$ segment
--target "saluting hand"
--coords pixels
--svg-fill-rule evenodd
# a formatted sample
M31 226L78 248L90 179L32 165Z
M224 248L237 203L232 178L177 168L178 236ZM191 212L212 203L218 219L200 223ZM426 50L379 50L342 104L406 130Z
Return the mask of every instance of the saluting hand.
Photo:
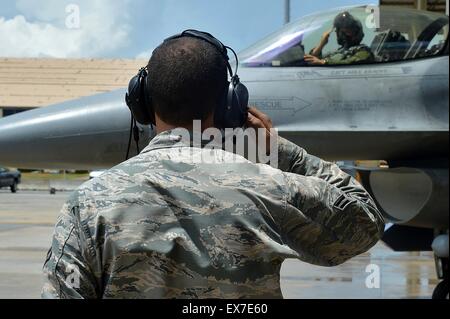
M269 153L271 148L271 137L275 138L273 130L272 132L273 127L272 120L264 113L260 111L254 107L250 107L248 110L247 127L251 127L255 129L257 134L259 128L264 128L266 133L265 137L266 139L266 153Z
M332 33L334 28L331 29L323 33L321 40L321 45L324 46L327 44L328 44L329 38L331 34Z

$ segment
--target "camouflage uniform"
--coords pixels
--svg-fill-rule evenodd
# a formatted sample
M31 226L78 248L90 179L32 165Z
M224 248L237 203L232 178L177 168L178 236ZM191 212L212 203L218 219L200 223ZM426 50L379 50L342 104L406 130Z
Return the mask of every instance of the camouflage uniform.
M198 164L192 158L211 151L183 143L173 131L166 131L154 138L141 154L111 169L99 177L85 183L75 192L64 206L56 224L53 242L44 266L45 280L42 294L43 298L282 298L279 272L284 258L295 258L318 265L329 266L337 265L367 250L374 245L383 233L384 225L383 220L373 201L360 184L333 164L307 154L301 147L279 137L279 170L266 165L251 163L244 158L221 150L213 151L219 164ZM77 269L79 287L66 279L74 274L73 267Z
M358 45L348 48L343 47L334 52L327 55L323 58L327 64L332 65L346 65L366 63L370 63L375 61L374 56L369 47L363 44Z

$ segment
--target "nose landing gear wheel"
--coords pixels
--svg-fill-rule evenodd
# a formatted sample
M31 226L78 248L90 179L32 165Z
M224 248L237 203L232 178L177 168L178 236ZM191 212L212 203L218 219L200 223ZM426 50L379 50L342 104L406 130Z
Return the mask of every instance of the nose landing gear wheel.
M432 299L449 299L449 284L448 279L445 279L439 283L436 287L433 292Z

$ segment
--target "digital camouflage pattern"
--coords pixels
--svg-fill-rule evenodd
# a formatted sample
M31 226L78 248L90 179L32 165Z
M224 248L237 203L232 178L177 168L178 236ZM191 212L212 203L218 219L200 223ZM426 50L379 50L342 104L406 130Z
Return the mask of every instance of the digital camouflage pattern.
M324 57L326 64L333 65L340 65L338 64L347 65L365 63L369 63L374 62L374 56L370 48L363 44L358 45L348 48L343 47L334 52L329 54Z
M295 258L318 265L331 266L340 264L352 257L366 251L376 243L383 233L384 222L372 199L360 184L333 164L308 154L302 148L279 137L279 170L266 165L251 163L244 158L221 150L212 151L218 164L197 164L196 159L209 150L184 144L173 131L167 131L154 138L141 154L117 166L81 186L64 206L56 224L52 245L44 265L45 281L42 294L43 298L282 298L279 272L284 258ZM75 274L79 277L79 286L66 279Z

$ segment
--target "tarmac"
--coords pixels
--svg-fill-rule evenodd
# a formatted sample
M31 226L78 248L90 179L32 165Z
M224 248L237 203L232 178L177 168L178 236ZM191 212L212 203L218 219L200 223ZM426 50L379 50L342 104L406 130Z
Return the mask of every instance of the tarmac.
M297 260L285 260L281 272L281 287L285 298L354 298L358 299L377 298L429 298L438 282L436 276L433 256L431 252L416 252L410 253L394 252L380 242L368 252L352 259L341 265L331 268L310 265ZM60 209L70 192L58 192L51 196L48 191L34 191L20 190L14 195L6 189L0 189L0 298L39 298L42 285L42 266L51 242L54 225Z

